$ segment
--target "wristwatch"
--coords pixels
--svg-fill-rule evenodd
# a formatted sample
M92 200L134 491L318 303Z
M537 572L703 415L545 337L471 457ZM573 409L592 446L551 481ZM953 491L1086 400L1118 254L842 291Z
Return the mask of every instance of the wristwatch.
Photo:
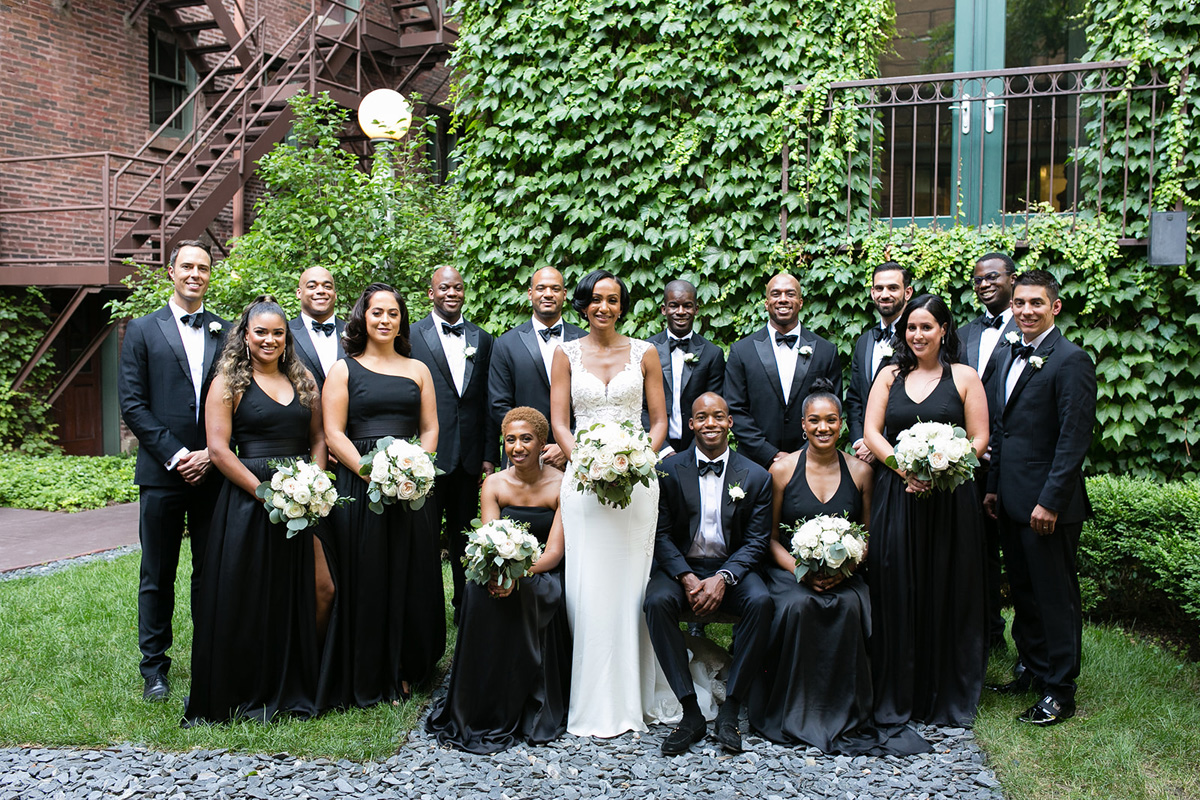
M729 570L721 569L715 573L721 577L726 585L727 586L733 586L737 584L737 580Z

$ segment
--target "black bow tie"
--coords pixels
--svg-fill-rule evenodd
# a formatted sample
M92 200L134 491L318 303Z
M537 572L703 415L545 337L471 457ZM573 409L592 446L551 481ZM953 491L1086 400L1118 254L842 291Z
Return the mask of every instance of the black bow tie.
M185 314L180 317L180 321L183 325L192 327L193 328L200 328L202 324L202 312L194 312L196 313Z
M1012 343L1012 355L1013 359L1022 359L1029 360L1035 349L1033 345L1024 345L1018 341Z
M670 351L672 352L677 349L686 349L690 340L686 338L681 338L669 337L669 343Z
M793 348L798 340L798 334L784 334L777 331L775 333L775 342L776 346L782 344L789 348Z
M700 460L698 467L698 471L700 478L712 472L718 477L722 476L725 462L720 460L712 461L708 461Z
M327 336L331 336L335 333L336 329L335 323L331 322L324 323L313 320L311 323L311 327L314 332L321 333Z
M560 323L553 326L541 329L538 332L544 342L548 342L553 337L557 337L561 338L563 327L561 323Z
M464 323L451 324L446 322L441 322L443 334L461 337L464 336Z
M893 335L892 327L877 327L873 329L875 341L878 342L891 339Z
M1000 329L1003 327L1004 323L1003 315L999 315L993 316L989 315L985 315L984 323L985 327Z

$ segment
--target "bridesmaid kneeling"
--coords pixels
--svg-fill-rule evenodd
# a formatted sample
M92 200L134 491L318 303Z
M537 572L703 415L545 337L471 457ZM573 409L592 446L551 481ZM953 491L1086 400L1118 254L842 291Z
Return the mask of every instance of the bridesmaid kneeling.
M521 740L535 745L552 741L565 731L571 660L571 640L563 602L563 532L558 505L563 472L549 466L540 466L538 457L549 435L549 426L544 416L533 408L517 407L508 412L502 423L503 446L511 466L488 477L482 489L481 518L484 523L503 517L526 523L545 548L542 555L514 590L468 582L447 695L434 705L426 727L442 743L481 755L502 751Z
M795 579L795 559L790 551L792 534L780 526L794 526L821 515L843 516L868 528L873 468L836 449L842 426L841 405L828 380L818 379L803 405L803 428L809 445L775 463L771 468L773 496L773 532L767 582L775 607L765 674L756 684L749 708L749 723L769 740L780 744L813 746L827 753L850 755L905 755L926 752L931 748L917 732L902 725L882 729L873 724L873 688L867 643L870 635L871 617L869 592L861 576L826 576L808 572L800 583Z
M324 631L333 597L333 586L321 544L310 527L289 538L284 525L271 523L261 501L255 496L256 487L274 473L269 461L298 456L325 467L326 448L321 421L320 397L314 380L296 356L286 316L271 295L261 295L247 307L226 342L210 392L206 410L207 439L212 462L227 479L218 496L197 597L192 662L192 684L182 725L247 718L268 722L279 712L311 717L321 709L317 699ZM231 450L231 439L237 443L237 454Z

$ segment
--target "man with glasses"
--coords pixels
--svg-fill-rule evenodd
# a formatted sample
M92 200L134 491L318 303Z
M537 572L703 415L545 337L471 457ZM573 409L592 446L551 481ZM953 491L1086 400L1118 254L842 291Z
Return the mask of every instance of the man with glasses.
M1017 330L1011 307L1016 268L1013 259L1007 254L994 252L983 255L975 264L972 280L975 295L986 312L960 328L960 361L974 368L980 375L989 404L989 419L993 425L998 412L997 387L1000 366L1006 354L1006 348L999 346L1009 332ZM984 514L985 548L987 563L987 619L989 644L993 648L1002 648L1004 644L1004 621L1001 615L1000 587L1002 580L1000 538L997 522L990 516ZM976 472L975 483L981 503L986 490L990 458L990 447Z

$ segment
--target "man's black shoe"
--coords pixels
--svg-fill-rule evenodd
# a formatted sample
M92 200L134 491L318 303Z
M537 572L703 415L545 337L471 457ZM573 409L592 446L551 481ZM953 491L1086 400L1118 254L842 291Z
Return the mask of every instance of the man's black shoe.
M144 684L143 699L148 702L162 702L166 701L170 692L170 686L166 674L159 673L146 678Z
M1048 695L1017 717L1017 721L1040 727L1048 727L1058 724L1075 715L1075 704L1071 702L1060 702Z
M718 743L725 752L734 754L743 753L742 737L737 725L736 720L718 719L715 729L715 737Z
M988 684L987 689L996 693L1006 695L1023 694L1033 691L1034 687L1034 681L1031 675L1025 673L1020 677L1006 683L1000 684Z
M661 749L662 755L677 755L687 752L692 744L699 742L705 737L707 730L707 725L702 716L698 722L692 721L685 717L679 724L666 738L662 744Z

